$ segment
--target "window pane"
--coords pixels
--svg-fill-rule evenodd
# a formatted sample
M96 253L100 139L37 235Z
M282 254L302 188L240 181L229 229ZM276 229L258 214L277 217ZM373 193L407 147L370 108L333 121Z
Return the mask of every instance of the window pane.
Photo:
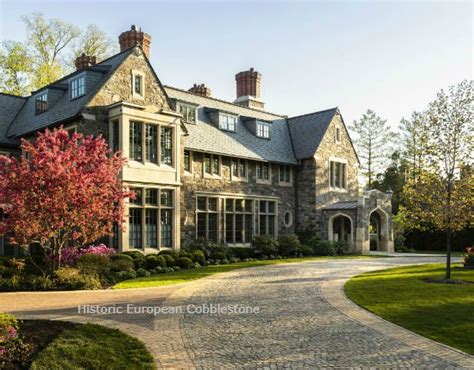
M208 239L212 241L217 242L218 230L218 221L217 223L218 214L216 213L209 213L208 216L208 225L209 229L208 236L209 234Z
M275 235L275 216L268 216L268 235L273 236Z
M134 199L130 199L130 202L131 204L142 205L143 189L139 188L131 188L131 191L133 191L135 195L135 197Z
M140 94L142 94L142 87L141 89L142 81L142 77L139 75L135 75L134 78L135 81L134 85L135 93Z
M226 199L226 211L228 211L232 212L234 208L234 200L232 199Z
M271 201L269 201L268 204L268 213L273 213L274 215L275 211L275 202Z
M142 161L142 124L137 122L130 122L130 159L137 161Z
M145 195L146 194L145 200L146 204L157 206L158 204L158 190L156 189L146 189Z
M267 216L265 215L261 215L260 218L260 235L266 235L267 233Z
M286 166L286 175L285 173L286 178L286 182L291 182L291 174L292 170L291 167L287 166Z
M240 160L239 163L239 176L241 177L245 177L246 175L246 162L244 160Z
M172 198L172 190L161 190L161 205L163 206L167 206L171 207L173 205Z
M341 187L341 163L336 162L335 165L335 187Z
M198 238L206 238L206 214L204 213L198 213L197 224L197 234Z
M157 232L158 228L158 209L146 209L146 247L154 248L158 248Z
M118 151L119 149L119 122L117 121L113 121L112 124L112 150L114 153Z
M146 161L154 163L158 163L157 152L157 126L155 125L146 125L145 128L145 132L146 154Z
M243 239L243 215L241 214L236 214L235 217L235 242L238 243L242 243Z
M142 248L142 208L129 208L129 246L132 248Z
M329 181L330 179L330 187L334 187L334 162L330 162Z
M262 163L257 163L256 166L257 177L258 179L262 179L263 178Z
M201 210L206 210L206 202L207 198L205 197L198 197L198 209Z
M162 208L161 213L161 245L164 247L171 247L172 243L172 210L163 210Z
M265 201L261 201L259 202L260 206L260 213L266 213L267 209L267 202Z
M213 160L213 174L218 175L219 173L219 159L218 157L214 157Z
M346 164L342 164L341 167L341 184L342 188L346 188Z
M235 202L235 211L238 212L242 212L243 208L242 207L242 200L240 199L236 199Z
M238 163L237 159L232 159L231 167L232 175L233 176L237 177L238 175Z
M196 108L192 107L188 107L187 122L191 123L195 123L196 119Z
M253 201L251 200L245 200L245 211L248 212L252 212L252 205Z
M211 174L211 156L207 154L204 157L204 172L208 174Z
M217 211L217 198L209 198L209 210L212 211Z
M188 151L184 151L184 170L190 172L191 167L190 152Z
M253 238L253 215L248 214L246 215L245 216L245 242L248 243L252 242Z
M268 163L264 163L263 166L263 178L264 180L268 180L269 178L269 165Z
M231 243L235 242L234 241L233 238L234 222L234 218L233 214L227 214L226 217L226 242Z
M161 162L165 164L170 165L172 164L172 129L170 128L161 128Z

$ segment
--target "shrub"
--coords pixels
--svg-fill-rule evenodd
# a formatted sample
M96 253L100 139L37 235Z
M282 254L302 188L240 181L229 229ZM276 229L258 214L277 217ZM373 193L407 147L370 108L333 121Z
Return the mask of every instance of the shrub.
M301 246L299 239L296 235L292 234L287 234L289 235L283 235L278 238L278 251L280 255L285 256L294 256L298 254Z
M299 249L300 253L304 256L310 256L314 255L314 251L312 247L311 246L301 245Z
M312 239L316 238L320 240L321 240L321 238L319 234L314 227L310 227L298 232L297 235L301 243L305 245L309 245Z
M136 270L136 276L139 277L146 277L151 275L150 272L145 269L141 268L140 268Z
M468 247L466 248L466 252L463 256L463 261L464 267L466 267L470 268L474 267L474 248L470 247Z
M226 259L226 253L222 252L215 252L212 254L212 258L216 260L221 260Z
M203 251L199 250L196 250L191 253L192 257L192 261L201 265L203 265L206 263L206 259Z
M10 337L12 332L12 328L15 329L15 334L18 327L18 322L15 316L5 313L0 313L0 343L4 342L5 341Z
M169 254L163 254L162 257L164 258L166 267L171 267L175 266L175 258L174 258Z
M333 256L336 254L336 250L333 243L330 241L323 241L318 239L314 239L311 241L311 245L314 251L315 256L316 255L327 256Z
M24 342L22 338L19 337L18 332L18 322L14 315L4 313L0 313L0 368L5 369L27 368L27 363L31 356L34 349L32 344Z
M339 240L339 241L333 243L334 248L335 250L335 254L338 255L346 255L350 253L350 248L347 242L343 240Z
M129 256L132 258L134 267L135 269L144 268L146 267L146 263L145 256L142 252L138 251L126 251L121 253Z
M181 257L176 260L176 262L177 266L184 269L188 269L192 268L194 264L192 260L190 258L186 257Z
M76 266L80 258L85 255L95 255L109 257L115 254L115 249L107 247L105 244L100 244L96 245L92 245L85 247L81 248L71 247L63 248L61 252L61 266ZM56 258L50 256L50 260L54 260Z
M24 259L23 259L12 258L7 261L7 267L9 267L11 271L14 275L21 275L26 266L26 263Z
M133 262L133 258L131 256L121 253L115 255L110 258L110 267L111 271L116 272L124 271L125 272L129 272L133 270L134 266Z
M252 248L246 247L228 247L228 254L229 256L241 259L251 258L254 257L254 251Z
M163 250L158 253L158 255L163 255L161 256L167 255L171 256L175 261L178 257L179 259L179 254L176 250L168 249L167 250Z
M136 272L132 270L133 271L119 271L115 273L114 274L114 278L118 281L133 279L137 277L137 276Z
M45 276L29 276L29 277L25 279L25 284L24 284L28 289L42 291L47 290L51 290L54 286L54 282L49 277Z
M77 266L80 270L82 274L94 276L104 276L108 272L110 263L110 259L107 255L93 254L83 254L77 262Z
M158 267L166 267L166 261L164 257L156 254L146 255L146 267L148 270L152 270L157 268Z
M267 256L278 253L278 241L268 235L259 235L261 236L256 236L253 240L252 244L253 248L261 254Z
M54 273L57 287L65 289L69 289L73 290L80 289L96 289L101 287L100 283L98 279L92 276L85 276L80 274L80 270L75 268L68 267L64 267L59 269Z
M221 254L226 254L227 252L226 247L222 244L220 244L200 238L194 241L185 248L190 251L199 250L203 251L205 255L206 259L213 258L211 259L216 259L215 255L216 253Z

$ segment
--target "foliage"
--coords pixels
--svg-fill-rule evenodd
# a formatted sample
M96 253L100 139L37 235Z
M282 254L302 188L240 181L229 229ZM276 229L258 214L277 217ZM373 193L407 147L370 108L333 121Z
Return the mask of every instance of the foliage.
M138 251L124 251L126 252L122 252L122 254L130 256L133 260L133 264L135 269L141 268L145 268L146 266L146 261L145 256L142 252Z
M82 275L79 269L68 267L64 267L55 271L54 276L58 288L69 290L92 289L97 289L101 287L100 281L95 277L87 275Z
M177 250L167 249L169 250L162 250L157 254L162 256L166 255L170 256L174 259L180 258L179 257L179 252L175 251Z
M83 275L89 275L98 277L103 276L109 271L110 260L107 255L91 254L85 254L81 256L77 264L77 266Z
M175 258L173 258L173 256L169 254L163 254L162 256L165 260L166 267L171 267L175 266Z
M311 242L311 247L313 248L314 252L315 255L324 256L335 256L337 253L336 248L333 242L325 240L321 240L315 239Z
M229 256L241 259L253 258L254 256L254 251L252 248L246 247L228 247L228 254Z
M349 254L350 253L350 249L348 244L346 241L342 240L337 240L339 241L333 242L333 246L335 251L335 254L340 256Z
M314 249L310 246L305 245L301 245L299 249L300 252L302 256L310 256L314 255Z
M128 255L121 253L117 253L119 254L113 255L110 259L110 267L111 271L116 272L130 272L132 271L134 267L133 258Z
M39 89L59 79L63 74L74 70L74 57L83 53L96 56L98 60L104 59L115 52L116 48L103 31L99 30L97 26L91 25L83 32L77 27L58 19L45 19L41 13L34 13L23 18L27 34L27 39L24 43L10 40L2 42L0 50L0 91L16 95L28 95L30 91Z
M181 257L176 260L176 265L184 269L188 269L192 268L194 264L192 260L189 258L185 257Z
M191 258L194 262L199 263L201 266L206 264L206 259L204 254L205 253L199 250L196 250L192 252L192 258Z
M320 236L319 234L314 227L308 227L296 233L301 243L305 245L308 245L313 238L318 237L320 240Z
M466 252L463 256L463 262L464 266L474 267L474 248L470 247L468 247L466 248Z
M64 266L75 266L79 260L85 255L92 255L103 256L107 257L115 254L115 249L107 247L105 244L98 244L97 246L93 245L83 248L67 247L62 250L61 257L61 264Z
M275 255L278 253L278 249L279 245L277 240L268 235L258 235L260 236L255 236L252 243L253 248L261 254L266 256Z
M0 313L0 368L4 369L21 367L25 366L33 351L33 346L29 343L25 342L22 337L19 336L18 329L18 322L15 316L4 313Z
M6 204L4 211L6 215L0 223L0 234L12 233L11 242L24 246L37 243L53 256L54 268L59 268L62 249L70 244L83 245L94 242L105 235L112 235L113 224L123 224L123 200L130 194L126 191L117 175L126 161L119 152L112 156L103 137L83 136L77 133L70 135L64 128L39 133L37 139L32 142L23 140L21 146L24 154L19 158L0 156L0 204Z
M166 267L166 261L164 257L155 254L151 254L146 256L146 267L148 270L152 270L157 268L158 267Z
M377 174L382 171L387 157L387 153L389 149L388 144L393 139L394 135L387 126L386 121L381 118L373 111L367 110L359 121L354 121L350 128L355 134L354 141L361 164L362 173L367 179L368 188L372 188L372 182Z
M297 235L291 234L287 234L289 235L282 235L278 237L278 254L282 256L293 256L297 255L300 251L301 244L299 239Z

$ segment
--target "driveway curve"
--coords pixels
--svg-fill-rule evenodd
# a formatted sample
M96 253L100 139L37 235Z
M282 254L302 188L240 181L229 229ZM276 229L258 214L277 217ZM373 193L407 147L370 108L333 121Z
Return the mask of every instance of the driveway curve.
M431 257L389 258L326 260L249 268L213 276L188 283L165 287L114 291L24 293L5 293L0 295L0 311L12 312L23 318L44 318L96 323L120 329L141 339L155 357L158 368L218 368L240 367L277 369L282 368L387 367L474 368L474 357L417 335L375 316L355 305L344 296L342 286L349 278L363 272L403 265L442 262L442 258ZM89 311L98 305L108 313L96 314ZM132 310L127 311L126 304L133 304ZM240 313L224 312L236 308ZM148 307L154 308L157 314L152 313ZM219 312L200 312L219 309ZM83 310L78 314L78 305ZM122 312L116 313L121 306Z

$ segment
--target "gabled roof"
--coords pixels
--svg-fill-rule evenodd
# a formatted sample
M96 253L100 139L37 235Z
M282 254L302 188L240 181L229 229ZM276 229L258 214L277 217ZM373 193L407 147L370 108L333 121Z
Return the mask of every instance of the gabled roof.
M255 109L242 107L235 104L212 98L205 97L170 87L164 87L170 98L185 102L191 103L198 106L197 122L193 124L185 124L189 134L185 139L185 148L197 151L220 154L242 158L286 164L297 164L293 151L287 123L285 117ZM239 115L235 132L223 131L212 121L209 112L218 111ZM267 122L271 125L271 134L270 139L260 138L250 131L247 121L251 118Z
M326 131L335 115L338 111L338 107L294 117L288 118L288 125L294 147L296 158L301 159L312 157L315 153Z
M324 210L343 210L356 209L357 207L357 201L341 201L329 205L324 208Z
M27 100L28 99L23 97L1 93L0 94L0 144L5 145L10 145L15 146L19 144L18 140L12 139L7 138L6 135L8 128L13 120Z
M134 49L130 48L109 58L104 60L96 65L80 71L76 71L51 84L46 86L35 92L27 98L24 105L10 126L6 134L10 138L16 137L42 129L78 116L87 104L109 77L121 64ZM56 93L62 91L62 95L51 105L47 111L37 115L35 113L35 100L37 93L47 89L54 89ZM86 70L86 79L87 91L85 95L73 100L70 99L68 90L63 88L69 79L84 72Z

